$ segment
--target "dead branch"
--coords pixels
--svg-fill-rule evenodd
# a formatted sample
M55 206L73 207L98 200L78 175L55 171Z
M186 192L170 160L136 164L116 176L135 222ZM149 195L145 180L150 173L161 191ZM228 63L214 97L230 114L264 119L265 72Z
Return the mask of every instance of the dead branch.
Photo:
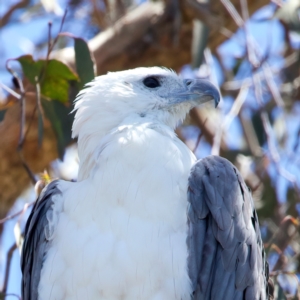
M212 155L219 155L220 153L221 142L222 138L222 134L224 130L228 129L233 120L239 113L245 101L248 94L249 88L247 84L243 84L237 97L230 111L226 116L226 117L222 123L218 126L218 129L214 137L214 139L212 149Z
M7 291L9 276L10 272L10 268L11 264L12 256L14 252L17 248L17 244L15 243L13 243L13 244L9 249L7 253L6 261L6 265L4 281L3 288L1 292L1 294L5 295Z
M13 13L17 10L25 7L29 5L30 1L31 0L22 0L12 5L3 16L0 20L0 28L5 26L9 21Z

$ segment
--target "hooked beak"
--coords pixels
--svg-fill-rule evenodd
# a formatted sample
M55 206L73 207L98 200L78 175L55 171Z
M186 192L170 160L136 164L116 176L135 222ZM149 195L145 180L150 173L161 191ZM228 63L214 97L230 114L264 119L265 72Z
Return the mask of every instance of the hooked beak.
M220 95L217 89L213 84L206 80L202 79L196 79L192 80L188 79L183 81L186 85L186 89L173 94L171 97L172 101L174 104L186 102L189 102L193 104L193 106L197 106L204 103L209 101L214 100L216 108L220 100Z

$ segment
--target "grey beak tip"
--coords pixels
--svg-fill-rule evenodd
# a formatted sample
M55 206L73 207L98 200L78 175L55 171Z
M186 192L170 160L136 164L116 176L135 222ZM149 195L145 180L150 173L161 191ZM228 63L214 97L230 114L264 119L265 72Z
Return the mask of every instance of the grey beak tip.
M208 99L205 101L214 100L215 106L216 107L217 107L220 101L220 94L216 86L209 81L205 79L198 79L194 80L188 80L184 83L188 84L188 87L190 91L196 93L204 96L202 97Z
M215 108L217 108L217 107L220 102L220 95L218 91L216 97L214 97L215 104Z

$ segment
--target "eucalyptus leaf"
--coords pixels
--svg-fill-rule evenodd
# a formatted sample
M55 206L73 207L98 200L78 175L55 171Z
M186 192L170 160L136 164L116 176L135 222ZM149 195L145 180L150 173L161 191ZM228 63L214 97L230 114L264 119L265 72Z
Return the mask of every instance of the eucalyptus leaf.
M69 82L71 81L78 80L78 76L66 65L60 61L54 59L46 61L47 60L42 60L34 61L31 55L25 55L15 59L20 62L24 74L29 80L32 84L36 84L36 81L38 81L40 85L41 89L41 94L46 97L65 103L68 101L69 95Z
M95 76L94 71L94 63L86 41L81 38L75 37L74 38L74 43L75 57L76 69L80 80L79 87L81 89L87 83L94 79Z
M73 120L73 115L69 113L72 111L73 107L71 106L68 107L60 102L56 101L50 101L46 99L42 98L41 101L44 111L46 117L51 122L52 128L56 136L57 140L57 148L59 157L62 161L64 155L66 146L68 146L72 140L71 135L71 131Z
M5 116L5 114L7 110L8 109L3 109L5 110L0 110L0 122L2 122Z

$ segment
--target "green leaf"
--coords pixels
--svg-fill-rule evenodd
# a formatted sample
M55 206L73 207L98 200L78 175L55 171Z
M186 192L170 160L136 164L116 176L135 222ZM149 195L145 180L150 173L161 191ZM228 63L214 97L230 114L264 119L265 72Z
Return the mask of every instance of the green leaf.
M24 74L29 80L32 84L35 84L35 77L39 77L41 72L41 70L44 64L39 63L39 61L37 62L34 61L32 56L30 55L25 55L15 59L20 62Z
M199 68L203 61L204 55L204 51L207 46L208 39L209 33L209 29L207 25L206 25L202 22L198 20L195 20L193 24L193 30L192 51L192 67L195 68Z
M0 110L0 122L2 122L4 118L5 114L7 110L8 109L3 109L5 110Z
M87 44L82 38L74 37L74 45L75 55L76 69L80 79L80 84L79 88L81 89L87 83L94 79L95 76L94 71L94 63L93 61Z
M77 75L70 70L68 66L57 60L50 60L47 65L45 74L41 86L41 92L44 96L63 102L67 102L69 97L68 98L69 86L69 81L78 80Z
M252 121L253 127L255 131L260 146L263 147L267 140L267 139L263 125L260 115L260 112L257 112L252 115Z
M235 61L235 63L232 70L234 75L238 75L237 74L241 66L244 61L244 59L242 58L237 58Z
M57 139L57 148L60 160L64 159L63 158L66 146L72 141L71 135L71 131L73 120L73 115L70 114L73 108L73 106L67 107L60 102L56 101L50 101L46 99L42 98L41 101L44 111L45 115L49 120L56 135Z
M32 84L36 84L36 77L40 84L41 90L41 94L44 96L64 103L68 101L69 82L74 80L78 80L77 76L68 66L63 63L59 61L54 59L46 61L47 60L42 60L34 61L31 55L25 55L15 59L21 63L24 74L29 80Z

